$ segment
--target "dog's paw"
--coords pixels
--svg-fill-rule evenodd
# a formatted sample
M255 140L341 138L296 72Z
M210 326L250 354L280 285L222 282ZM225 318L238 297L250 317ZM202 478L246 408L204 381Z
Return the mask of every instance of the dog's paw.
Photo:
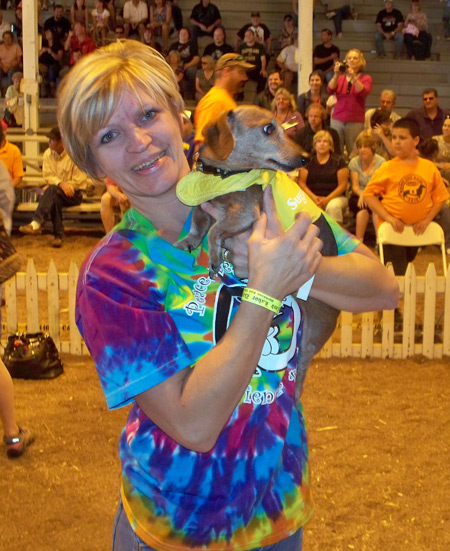
M191 252L201 244L188 236L180 240L173 244L174 247Z

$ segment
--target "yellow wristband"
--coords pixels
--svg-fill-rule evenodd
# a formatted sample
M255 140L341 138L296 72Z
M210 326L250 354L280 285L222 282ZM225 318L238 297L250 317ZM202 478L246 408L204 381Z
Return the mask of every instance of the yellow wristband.
M271 311L276 314L278 314L281 308L281 301L280 301L261 292L252 288L246 287L243 291L242 296L242 300L252 303L267 309Z

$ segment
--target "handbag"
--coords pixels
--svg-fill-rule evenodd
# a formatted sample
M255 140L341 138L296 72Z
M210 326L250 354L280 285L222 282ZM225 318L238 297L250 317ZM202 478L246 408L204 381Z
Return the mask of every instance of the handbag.
M20 269L22 261L20 257L4 227L2 222L0 222L0 285L13 276Z
M63 373L63 365L56 346L53 340L49 335L42 332L35 333L17 333L8 337L7 345L4 352L3 361L8 370L12 378L35 379L51 379L56 377Z

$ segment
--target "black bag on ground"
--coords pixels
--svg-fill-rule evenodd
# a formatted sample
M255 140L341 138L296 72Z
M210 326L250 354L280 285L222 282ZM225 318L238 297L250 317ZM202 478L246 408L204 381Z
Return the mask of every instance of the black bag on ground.
M63 366L56 346L53 340L49 335L42 332L35 333L26 333L11 335L8 339L3 358L4 363L13 378L34 379L51 379L56 377L63 373Z

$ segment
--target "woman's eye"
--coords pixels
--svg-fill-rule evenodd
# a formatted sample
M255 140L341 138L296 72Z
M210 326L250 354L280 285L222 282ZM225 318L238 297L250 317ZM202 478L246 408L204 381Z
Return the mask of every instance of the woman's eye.
M275 128L273 124L271 123L266 125L263 128L264 133L269 135L273 132Z
M110 131L111 132L107 132L101 139L101 143L104 144L110 143L110 142L114 140L114 139L117 135L117 133Z
M143 120L146 121L152 120L155 117L156 113L155 111L151 110L145 110L143 114Z

